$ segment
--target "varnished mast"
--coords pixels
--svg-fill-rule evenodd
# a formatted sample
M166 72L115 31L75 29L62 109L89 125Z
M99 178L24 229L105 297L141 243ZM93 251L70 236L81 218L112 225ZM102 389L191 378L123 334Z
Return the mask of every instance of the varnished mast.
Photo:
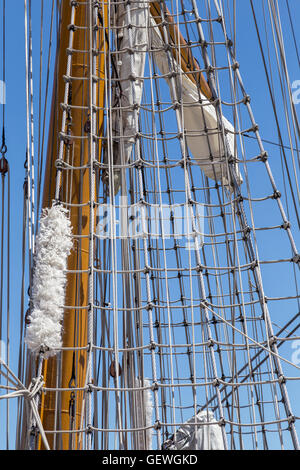
M88 283L90 218L89 169L83 170L70 170L68 177L61 181L60 197L62 201L70 201L74 206L70 207L70 216L74 234L82 237L76 239L69 261L69 271L82 270L82 273L69 273L66 293L66 305L79 307L65 310L63 329L63 348L83 347L87 346L88 304ZM85 1L77 1L75 13L72 51L68 50L69 46L70 25L72 6L70 0L62 0L60 41L57 59L53 98L43 201L44 208L50 206L55 195L56 159L57 159L62 118L62 110L60 104L64 102L65 84L64 77L67 67L67 52L72 54L72 77L89 77L88 54L75 51L86 51L89 47L89 35L87 27L89 23L89 7ZM41 417L45 431L53 431L55 427L64 430L79 430L83 425L83 392L61 391L60 416L55 416L56 394L50 391L41 399ZM63 350L61 357L61 367L59 371L57 358L51 358L45 362L44 370L45 386L49 388L57 388L57 376L61 376L60 387L67 389L73 387L81 388L85 385L87 362L87 353L84 349L75 352ZM65 131L65 135L70 131L73 136L88 136L88 113L83 107L89 107L89 80L72 79L69 96L70 112ZM65 139L65 151L72 155L72 166L77 167L87 165L89 161L89 139ZM102 80L98 81L96 103L102 109L104 105L104 28L99 23L98 38L97 74ZM70 443L69 434L65 433L62 437L61 445L56 444L56 448L69 449L78 449L83 445L78 433L73 434ZM98 135L102 133L103 113L100 108L97 121ZM107 20L107 5L101 13L104 26ZM51 449L54 443L53 434L47 434ZM83 207L76 207L79 203ZM71 194L66 193L71 190Z
M69 434L68 430L76 431L83 427L83 392L69 390L73 387L81 388L85 386L87 362L87 350L78 350L73 353L72 348L85 348L87 344L88 310L88 284L90 216L89 169L81 170L69 170L68 178L61 180L60 197L62 201L71 201L70 216L74 234L82 236L75 240L75 245L69 260L69 271L81 270L81 273L69 273L66 294L66 305L76 307L65 310L63 329L63 347L71 349L62 351L60 367L57 358L51 358L45 361L43 374L46 388L53 388L70 389L60 392L60 415L56 416L57 394L49 391L41 398L41 418L45 432L57 429L67 432L62 434L61 443L54 441L53 432L47 435L50 448L75 449L80 449L83 443L79 433ZM72 53L72 77L89 77L88 55L78 51L86 51L89 47L88 23L88 6L86 1L69 2L69 0L62 0L60 36L53 93L52 109L43 200L43 207L49 207L55 197L56 161L58 155L59 141L63 111L60 105L64 102L65 86L64 76L66 72L68 54ZM87 136L88 115L86 110L89 100L89 80L72 79L69 96L70 112L63 134L70 132L74 136ZM176 47L181 46L181 67L194 83L199 83L202 92L210 100L211 92L198 65L168 10L164 14L174 48L172 49L174 57L178 60ZM107 48L104 31L107 26L107 6L100 2L101 20L98 25L98 45L97 74L102 80L98 80L96 103L99 108L97 126L99 138L103 129L104 113L101 109L104 105L105 52ZM73 155L72 166L77 167L87 165L89 161L89 139L71 139L65 139L65 152ZM160 2L151 2L150 9L152 15L159 26L162 22ZM72 9L76 3L74 22L75 28L70 24ZM69 35L73 27L73 39L72 50L69 49ZM71 188L71 194L67 194L68 188ZM101 150L101 138L98 146ZM43 448L40 441L39 448Z

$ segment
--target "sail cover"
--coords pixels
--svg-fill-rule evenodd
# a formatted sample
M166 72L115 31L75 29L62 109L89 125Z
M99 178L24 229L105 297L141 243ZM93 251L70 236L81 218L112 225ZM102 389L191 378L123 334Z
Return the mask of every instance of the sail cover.
M221 428L215 419L213 413L210 411L200 411L196 416L194 416L184 423L172 437L172 438L164 442L163 447L164 450L224 450L224 446ZM214 424L204 424L206 423L216 423Z
M216 111L214 107L191 80L182 70L174 59L170 60L165 50L164 43L160 31L153 18L151 18L152 28L152 47L154 50L153 55L156 63L162 75L164 75L168 84L173 102L182 102L181 125L182 129L185 129L186 141L189 148L193 156L197 161L206 176L215 180L222 181L225 186L228 182L224 145L224 138L222 131L227 135L229 151L232 156L234 155L234 129L231 123L223 116L222 121L223 130L219 129ZM175 71L176 92L178 96L174 96L174 87L172 86L171 79L166 77ZM242 179L236 164L236 172L238 185L242 183Z
M229 181L224 148L224 132L227 136L227 140L230 154L234 156L234 128L226 118L222 117L222 131L219 127L215 108L181 69L175 60L170 61L159 28L149 12L148 2L141 1L128 5L119 5L117 12L118 38L118 47L122 60L117 61L116 68L118 72L119 89L114 93L119 94L119 107L113 105L112 131L114 136L120 136L113 149L114 159L114 164L127 163L130 159L138 128L139 111L143 90L143 81L147 48L151 43L152 54L156 64L168 84L172 101L182 103L181 126L185 131L187 145L192 155L197 161L206 176L227 185ZM118 191L120 184L120 170L114 170L114 193ZM177 96L174 96L174 88L169 77L171 71L175 73ZM242 178L236 164L236 175L238 184L242 184ZM128 51L128 57L123 51ZM118 99L112 99L117 103ZM126 26L130 24L130 29Z
M131 3L130 5L120 4L117 9L115 21L117 25L117 38L118 50L121 56L115 62L116 79L117 84L112 93L112 135L114 144L113 149L113 160L115 165L120 165L122 162L127 164L130 158L138 129L138 119L143 89L143 81L146 55L148 44L148 35L147 31L149 14L148 4L144 1ZM114 171L114 191L116 194L120 186L120 169ZM107 156L104 164L108 161ZM132 27L127 27L129 23ZM106 176L108 180L108 172Z

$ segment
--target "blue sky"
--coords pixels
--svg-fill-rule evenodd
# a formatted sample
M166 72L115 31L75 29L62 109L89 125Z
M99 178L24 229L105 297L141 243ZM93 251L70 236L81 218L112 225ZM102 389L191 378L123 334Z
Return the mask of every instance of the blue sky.
M25 87L24 19L24 9L23 0L15 0L14 2L6 1L6 109L5 113L6 129L7 158L10 164L11 186L11 304L10 315L12 340L10 345L12 364L12 369L17 370L17 357L21 286L22 232L23 186L25 174L24 165L26 145L26 112ZM252 98L252 105L255 115L256 122L259 123L262 138L278 142L270 99L266 87L266 82L250 8L250 2L246 0L237 0L238 9L237 14L237 54L240 65L245 87ZM284 6L285 1L281 0L282 8L283 33L287 32L286 38L286 51L288 59L290 77L291 81L300 80L300 71L290 32L287 13ZM34 39L33 43L34 65L34 81L36 90L39 77L39 40L40 0L32 0L33 11ZM270 163L279 187L283 190L280 154L279 148L265 144L270 154ZM50 16L50 0L45 0L45 27L44 44L48 44L48 40ZM271 271L266 282L281 287L283 283L288 288L291 280L274 278ZM296 0L289 0L295 21L300 17L300 2ZM289 346L285 346L281 353L290 360L293 352ZM38 97L36 92L34 100L35 106L34 111L36 120L38 115ZM278 100L278 109L280 120L284 123L284 112ZM255 2L258 9L260 21L262 21L261 0ZM0 432L0 448L4 447L4 436ZM296 385L291 384L291 394L297 394ZM272 244L265 249L270 251L270 256L276 247ZM37 141L38 129L36 125L35 132L35 147L37 151ZM300 246L299 233L295 228L294 234L297 241ZM283 134L285 143L289 145L286 130ZM44 66L43 75L43 87L46 75ZM275 76L275 87L278 91L278 81ZM259 218L264 219L264 214L257 214ZM47 55L48 50L44 49L44 59ZM261 178L258 174L257 178L258 184ZM0 414L4 406L0 404ZM10 432L12 441L13 431ZM50 80L50 94L52 89ZM300 415L300 407L297 414ZM0 62L0 72L2 66Z

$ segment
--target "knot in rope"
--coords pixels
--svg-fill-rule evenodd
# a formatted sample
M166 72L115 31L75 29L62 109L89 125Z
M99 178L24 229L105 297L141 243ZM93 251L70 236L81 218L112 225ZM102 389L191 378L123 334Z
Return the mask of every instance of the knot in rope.
M25 392L24 390L25 397L30 400L31 400L39 393L45 382L43 376L40 376L37 378L32 379L32 380L27 390Z

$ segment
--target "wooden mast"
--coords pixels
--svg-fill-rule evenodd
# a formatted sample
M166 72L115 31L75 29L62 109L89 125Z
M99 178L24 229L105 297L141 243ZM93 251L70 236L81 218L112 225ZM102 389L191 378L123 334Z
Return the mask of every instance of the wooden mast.
M69 260L68 269L73 272L80 269L81 273L69 273L66 294L66 306L77 306L65 310L63 329L63 348L85 348L87 344L88 303L89 233L89 168L85 170L73 170L63 171L60 197L62 201L69 201L76 207L70 207L70 216L74 234L82 237L75 240L75 245ZM83 426L83 391L71 392L70 387L82 388L85 384L87 360L87 350L77 350L75 354L71 349L62 351L60 367L56 357L45 360L43 372L46 388L52 389L58 386L62 389L70 389L59 392L60 415L56 413L58 395L51 390L41 396L41 419L45 431L62 430L61 439L54 441L54 433L47 433L50 448L63 449L81 449L83 438L78 432L70 435L69 430L80 430ZM67 52L69 45L71 10L72 6L70 0L62 0L60 35L53 92L51 116L43 198L43 207L50 207L55 195L56 160L58 156L59 140L59 132L61 131L62 111L60 104L64 102L65 84L64 77L67 67ZM88 21L88 7L86 1L80 0L76 8L74 38L72 50L72 77L89 77L88 55L78 51L85 51L89 48L87 31ZM202 93L210 100L211 92L198 65L168 10L163 13L168 23L170 37L175 46L181 45L181 66L195 84L199 81ZM85 80L72 80L71 105L78 108L71 112L71 133L75 136L86 135L84 127L88 120L87 111L81 107L88 107L89 80ZM105 28L107 28L108 5L100 2L100 10L104 27L99 23L98 44L97 74L101 79L98 83L96 105L104 109L105 65ZM89 163L89 139L70 139L69 144L70 156L72 153L72 166L78 167ZM161 23L161 11L159 2L150 2L150 11L159 27ZM100 137L103 130L104 112L100 109L98 113L97 126ZM172 53L177 60L178 53L174 46ZM39 448L44 448L40 439ZM77 208L76 204L84 204Z
M74 235L81 235L80 239L76 238L68 266L68 270L80 270L85 272L68 274L66 294L66 306L77 306L65 310L63 326L63 348L87 347L88 303L89 230L90 209L88 204L90 199L89 188L89 169L81 170L64 170L62 174L60 200L69 201L75 206L69 208ZM71 90L68 103L77 108L71 110L71 121L66 121L73 136L89 135L84 126L89 121L87 110L81 107L89 107L89 64L88 53L75 51L86 51L90 48L88 31L89 17L88 5L82 0L76 2L74 39L73 43L71 77L85 77L85 80L71 80ZM62 110L60 104L64 102L65 84L64 78L67 68L67 51L69 44L71 9L70 0L62 0L60 42L57 56L55 80L53 94L43 201L43 207L49 207L55 195L55 178L56 174L55 161L58 155L59 141L62 119ZM73 392L69 390L58 393L61 412L58 417L55 412L58 395L54 392L48 392L41 398L41 418L45 431L52 431L56 428L64 431L80 429L83 425L83 392ZM61 357L61 364L59 368L57 357L45 361L44 370L45 388L56 388L84 387L86 378L87 356L86 350L69 351L63 350ZM72 166L77 167L89 164L89 139L70 139L65 146L65 156L68 148ZM102 80L98 81L96 103L100 108L104 108L104 73L105 67L104 30L100 23L98 34L98 43L97 74ZM78 432L70 436L67 432L62 434L61 442L54 442L53 434L46 434L51 448L73 449L81 449L83 438ZM100 110L97 115L97 128L101 136L104 112ZM107 5L101 12L104 28L107 24ZM61 376L60 382L56 381L58 376ZM77 208L76 204L85 204ZM38 448L42 448L41 441Z

